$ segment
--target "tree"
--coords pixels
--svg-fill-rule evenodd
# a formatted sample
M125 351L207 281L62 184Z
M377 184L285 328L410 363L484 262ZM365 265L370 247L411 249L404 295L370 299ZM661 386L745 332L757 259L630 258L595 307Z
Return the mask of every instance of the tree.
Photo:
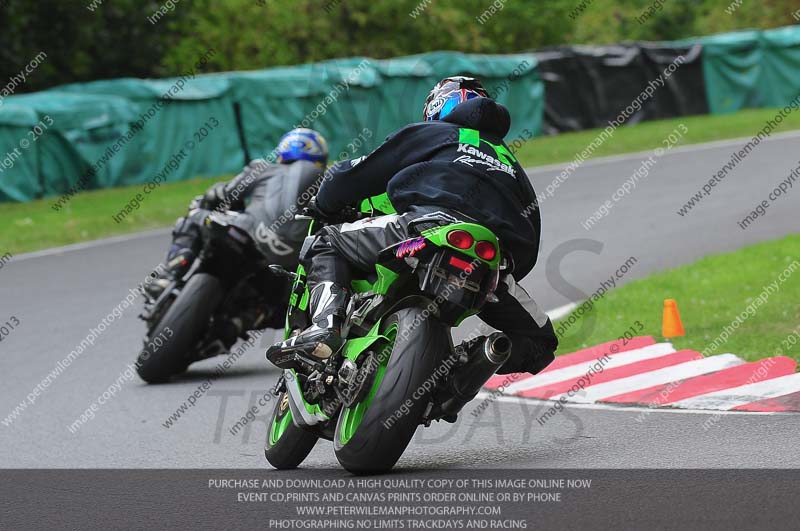
M47 59L17 92L35 90L63 83L115 77L163 77L184 74L210 47L216 51L208 67L209 71L247 70L305 63L339 57L364 56L385 58L437 50L456 50L475 53L511 53L560 44L609 44L625 40L672 40L744 28L768 28L794 23L795 0L745 1L729 14L732 0L625 0L295 0L181 0L153 25L148 19L157 9L167 7L166 0L0 0L0 84L21 71L36 54L45 51ZM653 10L652 16L636 21L646 11Z

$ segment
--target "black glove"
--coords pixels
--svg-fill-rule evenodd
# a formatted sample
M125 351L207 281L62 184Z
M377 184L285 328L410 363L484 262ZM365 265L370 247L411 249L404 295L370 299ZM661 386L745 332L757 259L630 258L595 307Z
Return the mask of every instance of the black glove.
M316 196L312 196L308 201L303 210L304 214L320 219L324 219L329 216L318 207Z
M225 189L227 182L221 182L213 185L206 191L200 203L200 207L209 210L214 210L225 201L226 196Z
M508 334L512 341L512 353L508 360L501 368L496 371L496 374L503 375L514 373L528 373L532 375L537 374L553 362L555 358L553 349L546 340L539 341L535 341L530 337L519 334Z
M316 201L316 197L312 197L309 201L304 210L304 213L326 224L334 225L358 219L359 215L358 211L351 207L347 207L338 212L331 214L320 209Z

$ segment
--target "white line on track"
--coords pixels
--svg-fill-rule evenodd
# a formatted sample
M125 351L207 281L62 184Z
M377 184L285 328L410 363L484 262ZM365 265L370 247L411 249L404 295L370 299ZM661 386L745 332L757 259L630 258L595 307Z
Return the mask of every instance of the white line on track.
M730 139L704 143L676 147L664 152L664 156L716 149L723 147L739 146L749 141L753 137L744 137L742 138ZM648 150L639 152L588 159L581 163L579 169L583 167L632 160L640 160L652 154L654 150ZM564 162L527 168L525 172L529 175L537 173L549 172L562 169L573 161L569 160ZM800 131L789 131L772 135L767 139L761 141L766 142L773 140L800 138Z
M69 252L78 251L92 248L138 240L145 238L170 234L172 228L157 229L95 240L46 249L14 256L9 263L12 263L25 260L63 254Z
M566 316L582 303L572 302L556 308L545 312L552 321L559 319Z

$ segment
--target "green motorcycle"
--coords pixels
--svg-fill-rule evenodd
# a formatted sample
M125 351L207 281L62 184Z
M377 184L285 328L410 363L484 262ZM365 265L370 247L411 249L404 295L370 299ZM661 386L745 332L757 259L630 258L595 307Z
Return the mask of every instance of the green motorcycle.
M401 456L420 424L427 426L438 419L454 423L460 409L476 396L482 386L509 358L512 341L501 332L474 338L454 347L450 330L469 316L477 314L485 303L496 300L494 292L506 263L497 236L484 226L456 219L438 211L412 221L408 229L416 236L380 251L374 273L352 282L352 293L342 334L346 344L325 361L297 349L271 355L269 361L284 370L272 393L278 398L269 426L265 448L266 459L277 469L295 468L307 457L319 439L332 440L339 464L354 474L378 473L390 470ZM287 338L304 330L310 323L305 270L301 264L294 274L273 266L273 271L293 278L285 331ZM313 220L310 236L320 224ZM366 200L371 212L375 202Z

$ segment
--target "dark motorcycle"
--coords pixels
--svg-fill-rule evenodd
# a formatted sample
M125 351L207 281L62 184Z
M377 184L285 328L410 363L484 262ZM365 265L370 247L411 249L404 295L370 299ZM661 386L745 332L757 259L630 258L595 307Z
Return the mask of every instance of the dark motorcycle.
M191 363L226 353L238 338L249 339L248 331L282 326L290 285L270 272L268 261L255 239L251 220L237 212L213 212L206 218L203 230L203 248L184 276L176 280L155 300L145 294L145 308L140 317L147 323L147 334L136 364L139 376L148 383L164 382L174 375L184 372Z

